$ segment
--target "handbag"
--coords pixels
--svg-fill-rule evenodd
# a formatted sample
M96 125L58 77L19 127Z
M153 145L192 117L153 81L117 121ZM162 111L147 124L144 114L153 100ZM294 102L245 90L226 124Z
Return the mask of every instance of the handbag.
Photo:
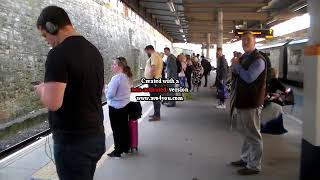
M226 99L228 96L228 91L226 85L225 85L221 83L219 83L219 85L217 89L218 98L222 98Z
M137 119L141 118L142 114L142 107L140 102L136 102L130 101L132 102L129 102L127 106L128 110L129 119Z
M184 100L191 100L192 98L192 96L190 92L184 92L182 93Z

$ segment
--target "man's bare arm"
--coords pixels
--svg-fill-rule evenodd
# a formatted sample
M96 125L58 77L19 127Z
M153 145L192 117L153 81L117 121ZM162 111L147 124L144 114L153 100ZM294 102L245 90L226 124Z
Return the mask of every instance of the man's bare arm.
M51 111L56 111L62 106L64 95L65 90L66 86L66 83L56 82L47 82L45 83L41 83L40 85L34 86L36 92L40 97L40 99L43 105L49 109Z

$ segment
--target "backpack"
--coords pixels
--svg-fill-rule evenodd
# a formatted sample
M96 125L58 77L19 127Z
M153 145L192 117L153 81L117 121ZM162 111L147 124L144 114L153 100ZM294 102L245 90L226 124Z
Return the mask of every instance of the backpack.
M206 69L206 73L207 71L209 73L211 70L211 63L207 60L205 64Z
M208 60L204 59L205 60L202 60L201 64L204 70L204 73L207 74L211 71L211 64Z
M127 106L128 110L128 114L130 119L136 119L136 120L140 118L141 118L142 114L142 107L140 102L131 102L133 101L129 102Z
M267 54L261 51L258 52L265 58L267 64L266 68L267 66L267 76L266 80L267 84L271 79L272 77L271 68L272 68L270 59Z

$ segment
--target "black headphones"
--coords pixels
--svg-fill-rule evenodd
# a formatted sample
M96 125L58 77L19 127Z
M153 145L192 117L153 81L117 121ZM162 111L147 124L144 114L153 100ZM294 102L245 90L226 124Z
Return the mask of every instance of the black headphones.
M38 22L42 22L40 23L41 25L44 24L44 27L41 28L43 28L49 33L53 35L57 34L58 30L59 30L58 25L55 24L49 20L47 19L49 18L45 18L43 14L40 14L39 19L38 17Z
M49 21L48 20L45 24L45 28L47 32L53 35L57 34L58 30L58 26L53 23Z

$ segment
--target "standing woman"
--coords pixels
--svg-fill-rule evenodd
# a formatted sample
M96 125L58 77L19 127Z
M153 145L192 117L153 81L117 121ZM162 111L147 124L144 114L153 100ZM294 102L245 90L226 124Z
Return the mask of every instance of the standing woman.
M190 92L192 88L191 81L192 74L193 68L193 66L190 55L187 55L186 58L187 58L187 62L186 75L188 85L188 89Z
M192 80L193 88L192 87L192 91L193 93L195 88L196 88L198 93L199 88L201 84L202 72L203 70L201 64L199 63L197 58L193 58L191 59L193 64Z
M187 66L186 57L187 56L181 55L180 55L178 60L179 60L181 65L181 69L179 73L178 71L178 76L180 84L180 87L184 88L186 87L185 82L186 84L186 74L185 74Z
M111 127L112 128L115 147L113 152L109 153L108 156L113 157L121 157L122 152L128 153L130 144L129 128L128 123L128 114L127 105L130 101L130 82L132 77L132 73L130 68L127 64L127 60L123 57L119 57L113 60L112 69L113 73L115 73L108 85L106 92L106 96L109 107L109 115Z

